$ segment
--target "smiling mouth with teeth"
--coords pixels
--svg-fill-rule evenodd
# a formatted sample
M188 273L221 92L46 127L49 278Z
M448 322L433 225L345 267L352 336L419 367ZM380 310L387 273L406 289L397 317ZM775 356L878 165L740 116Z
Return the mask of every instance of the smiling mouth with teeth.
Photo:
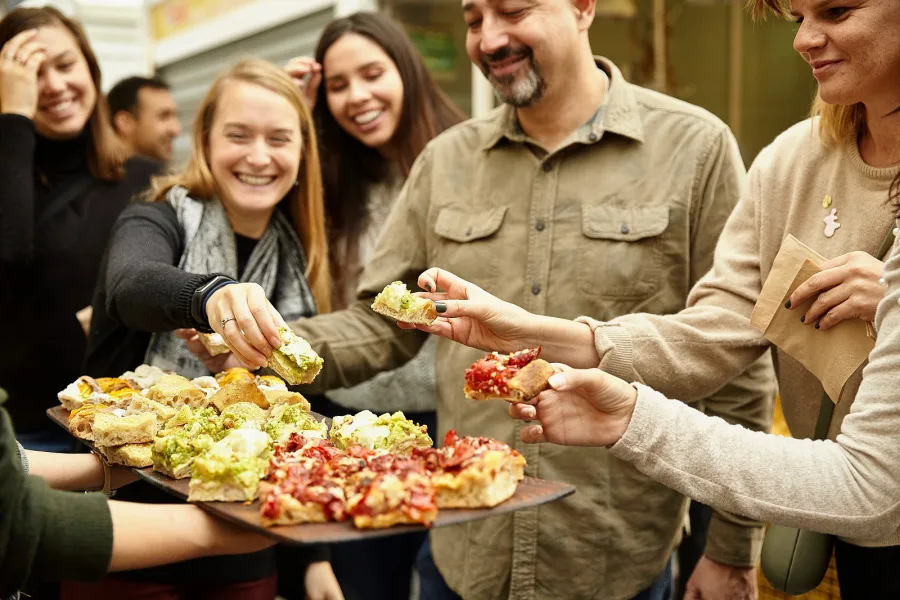
M67 99L59 101L53 103L44 105L40 110L53 114L57 114L62 113L69 109L74 103L74 99Z
M359 125L366 125L372 122L376 119L381 115L383 111L377 109L373 109L360 114L352 118Z
M254 186L265 186L275 181L277 177L275 176L254 176L242 174L236 174L236 177L243 183Z

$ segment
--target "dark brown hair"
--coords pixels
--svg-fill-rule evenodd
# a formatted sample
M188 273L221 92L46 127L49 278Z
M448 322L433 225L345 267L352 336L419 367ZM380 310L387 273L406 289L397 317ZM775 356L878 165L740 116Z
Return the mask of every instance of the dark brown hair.
M408 175L413 163L429 141L448 128L467 118L434 82L421 56L398 23L382 13L359 12L332 21L324 28L315 53L315 60L321 65L329 48L347 33L355 33L366 37L382 48L397 67L404 89L400 121L391 141L396 148L398 165L404 177ZM329 234L329 247L334 253L342 240L356 239L368 218L366 199L370 186L386 177L388 162L374 149L366 146L341 128L328 108L325 85L321 85L317 94L314 115L319 130ZM343 281L340 261L332 260L336 281Z
M108 107L102 93L102 78L99 63L81 26L78 22L67 17L54 7L42 7L38 8L17 8L9 12L0 22L0 48L18 34L27 30L55 26L63 27L71 33L87 63L96 92L96 103L87 123L88 139L87 166L93 176L98 179L106 181L117 181L123 177L126 155L114 133L109 122Z

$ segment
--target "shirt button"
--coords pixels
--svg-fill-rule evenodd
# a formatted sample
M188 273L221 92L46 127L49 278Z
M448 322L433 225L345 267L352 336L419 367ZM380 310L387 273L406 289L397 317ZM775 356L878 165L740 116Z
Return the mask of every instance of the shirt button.
M531 289L533 295L537 295L540 293L541 289L540 285L536 284L534 284Z
M630 232L630 228L627 224L623 223L620 228L621 233L624 234L629 234Z
M545 228L545 224L543 220L538 220L535 225L537 231L542 232Z
M594 142L598 140L598 136L597 134L592 132L588 137L591 142Z
M542 167L544 172L548 172L552 170L553 167L551 163L547 162L545 162Z

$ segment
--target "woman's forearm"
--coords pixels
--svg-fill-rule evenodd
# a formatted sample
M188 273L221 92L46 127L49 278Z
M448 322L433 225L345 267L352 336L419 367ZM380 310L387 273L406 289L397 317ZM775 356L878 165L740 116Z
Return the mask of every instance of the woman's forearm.
M104 471L99 457L92 453L84 454L69 454L55 453L26 450L31 474L41 477L53 488L61 490L93 490L102 488L104 481Z
M274 544L274 540L213 518L196 506L186 505L153 505L110 501L109 506L112 517L114 541L109 571L119 571L145 568L207 556L249 553L264 549Z
M529 346L542 346L542 358L550 362L562 363L578 369L596 368L601 361L596 349L594 333L588 324L552 317L535 315L531 342Z

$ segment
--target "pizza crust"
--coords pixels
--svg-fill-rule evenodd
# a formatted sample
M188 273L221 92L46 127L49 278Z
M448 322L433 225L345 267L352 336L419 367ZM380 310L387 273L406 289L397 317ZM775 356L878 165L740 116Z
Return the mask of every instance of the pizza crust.
M468 384L463 388L466 398L477 400L486 400L497 399L515 403L528 401L535 397L543 391L549 388L549 378L556 372L551 364L538 358L519 370L515 376L510 379L508 386L510 391L506 396L478 391L472 388Z
M396 310L379 301L373 302L371 308L377 313L403 323L427 325L431 325L438 316L434 304L431 300L427 300L427 302L414 310Z

